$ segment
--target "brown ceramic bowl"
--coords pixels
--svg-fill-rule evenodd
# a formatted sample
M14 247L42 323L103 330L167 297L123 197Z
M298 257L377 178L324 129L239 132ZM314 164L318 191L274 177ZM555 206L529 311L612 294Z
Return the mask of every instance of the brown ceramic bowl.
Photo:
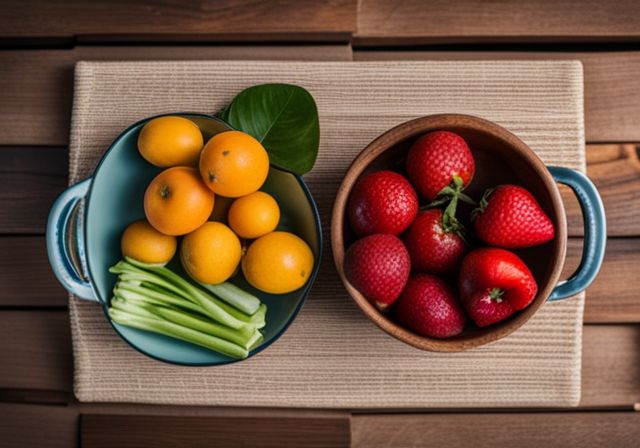
M348 292L366 316L382 329L399 340L421 349L442 352L456 352L480 346L501 339L519 328L530 319L548 298L558 283L565 259L567 238L567 223L561 196L555 180L545 165L525 143L508 131L495 123L472 116L449 114L441 114L419 118L394 127L377 138L358 155L348 170L338 191L333 210L331 230L332 249L337 270ZM345 277L343 266L345 251L355 239L348 222L346 208L351 191L360 178L371 172L383 169L403 170L403 166L397 162L403 159L412 143L421 135L436 130L447 130L458 134L465 139L472 151L476 165L475 177L465 192L477 200L487 188L506 183L516 183L530 190L556 225L556 237L549 243L533 248L516 251L529 267L539 286L538 294L529 307L500 323L484 328L479 328L469 324L461 335L448 339L437 339L424 337L404 328L372 305ZM460 210L463 222L468 222L469 208Z

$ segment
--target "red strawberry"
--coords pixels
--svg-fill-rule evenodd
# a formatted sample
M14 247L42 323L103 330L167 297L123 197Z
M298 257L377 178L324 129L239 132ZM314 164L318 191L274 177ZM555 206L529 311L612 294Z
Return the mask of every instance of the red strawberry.
M401 324L421 335L436 338L446 338L455 336L461 333L466 322L466 318L460 305L449 286L442 280L435 276L423 274L411 276L397 304L397 317Z
M449 274L459 266L466 250L466 244L462 237L452 228L443 222L443 212L439 209L432 209L421 213L410 227L405 239L405 243L410 254L412 267L415 271L434 274Z
M361 238L348 248L345 258L345 274L350 283L357 289L371 302L379 308L383 310L395 302L400 295L407 281L410 271L410 258L406 248L398 237L386 234L376 234Z
M475 172L475 163L470 150L463 138L454 133L446 131L436 131L427 134L418 139L411 147L407 156L406 165L408 176L420 195L430 201L434 201L439 194L447 187L459 186L458 191L462 191L470 182ZM460 182L455 182L457 177Z
M555 235L554 224L544 212L532 194L524 188L516 185L500 185L494 191L488 190L480 203L480 207L474 211L474 228L477 235L485 244L509 248L525 248L545 243L553 239Z
M471 252L464 258L459 275L459 285L461 300L467 312L471 318L478 326L483 327L503 320L510 316L514 313L527 307L534 299L538 290L536 282L527 266L518 256L507 250L496 248L480 248Z
M349 220L355 233L359 236L381 233L398 235L407 229L418 213L418 200L416 192L406 178L396 172L388 171L380 171L368 175L355 186L351 194L348 209Z

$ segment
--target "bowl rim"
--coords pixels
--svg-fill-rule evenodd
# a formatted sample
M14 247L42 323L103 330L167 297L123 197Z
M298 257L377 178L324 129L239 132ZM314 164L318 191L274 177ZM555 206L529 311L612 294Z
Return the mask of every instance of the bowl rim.
M305 195L312 210L315 226L315 233L318 240L319 249L313 270L307 282L300 292L302 296L290 317L280 330L267 342L250 351L248 357L241 359L229 358L219 362L179 362L163 358L151 353L136 345L121 333L108 314L108 300L103 300L94 286L94 277L89 258L85 256L86 272L91 286L107 320L118 336L132 348L150 358L171 365L194 367L212 367L238 363L251 358L269 347L283 335L296 318L303 307L319 272L323 251L323 241L322 226L319 212L315 201L310 190L300 175L291 171L270 164L268 168L291 174L298 183ZM112 151L128 133L150 120L164 116L197 117L215 120L227 126L232 131L233 127L216 116L199 112L171 112L151 116L141 119L128 126L118 134L109 145L92 172L90 184L85 199L85 210L87 215L91 201L95 177L101 168L104 162ZM83 216L82 229L83 239L87 241L88 232L87 217Z
M462 114L434 114L413 119L397 125L381 134L364 148L356 157L347 170L337 193L331 217L331 245L335 265L339 275L348 293L364 314L380 328L390 335L412 346L423 350L437 352L458 352L481 346L501 339L512 333L524 325L546 301L559 280L566 257L567 235L567 225L564 205L557 184L543 162L531 148L514 134L496 123L477 116ZM553 243L553 254L554 264L546 284L540 285L535 299L528 307L493 330L485 333L464 338L464 332L461 339L437 339L419 335L405 328L387 317L376 308L349 282L344 272L344 256L346 252L343 231L346 218L345 212L351 190L359 178L370 164L381 154L395 145L407 139L432 131L449 129L454 127L487 133L503 142L514 149L540 178L551 200L550 204L556 217L556 236Z

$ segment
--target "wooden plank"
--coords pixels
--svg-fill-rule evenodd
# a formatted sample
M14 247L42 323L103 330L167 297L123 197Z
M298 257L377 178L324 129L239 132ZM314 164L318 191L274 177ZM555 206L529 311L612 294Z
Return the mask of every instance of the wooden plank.
M72 359L68 311L30 311L2 310L0 314L0 359L0 389L15 389L69 392L72 387Z
M78 427L78 413L76 409L63 406L46 406L15 404L0 404L0 447L43 448L66 448L77 447L79 442Z
M0 50L0 85L11 87L0 89L0 121L4 124L0 128L0 145L68 145L73 85L73 68L76 61L83 60L207 60L228 59L263 60L351 60L351 49L347 44L339 45L271 46L191 46L99 47L78 47L67 50L40 50L18 51ZM54 3L60 5L67 3Z
M39 233L43 232L49 209L55 199L66 187L68 176L68 150L64 147L38 147L34 148L0 147L0 231L7 233Z
M613 145L590 145L587 149L587 173L597 187L602 197L606 212L608 232L609 236L640 236L640 164L639 157L640 147L632 144ZM572 236L583 236L582 215L576 199L572 192L566 186L562 190L567 213L568 225Z
M162 446L167 447L236 447L240 446L261 447L344 447L350 446L350 422L347 416L320 418L306 418L303 412L301 417L245 417L159 416L137 415L98 415L86 414L81 416L81 446L88 448L133 447L138 448Z
M514 446L521 448L556 447L576 448L595 447L636 447L640 436L640 414L632 412L564 412L562 413L490 413L436 414L368 415L353 415L352 420L352 446L366 448L389 447L411 447L428 446L452 448Z
M640 51L618 52L550 52L526 51L516 52L512 51L496 52L480 51L476 52L468 51L356 51L353 56L355 60L531 60L565 60L569 59L580 60L584 65L585 103L585 123L586 141L591 142L626 142L640 141L640 128L637 124L640 113L640 79L637 75L640 70ZM477 2L478 6L487 2ZM556 2L558 6L564 2Z
M640 239L636 238L614 239L610 238L607 243L607 248L603 265L598 277L587 290L587 294L584 319L585 323L640 323L640 315L640 271ZM562 277L567 278L577 269L582 253L582 240L571 238L569 242L566 261Z
M594 41L632 39L637 39L640 35L638 18L640 14L640 4L631 0L615 2L604 2L597 0L569 0L560 2L552 0L525 0L516 2L459 0L454 2L438 0L399 0L391 2L386 0L361 0L359 4L355 42L359 45L421 44L444 43L541 42Z
M38 404L59 405L66 405L70 399L70 391L43 390L39 389L12 389L4 388L0 390L0 403Z
M43 237L22 236L0 237L0 245L3 255L0 259L0 307L67 307L67 293L57 280L54 275L48 260L45 241Z
M584 407L603 407L632 406L640 402L640 383L637 376L640 371L640 325L588 325L584 327L583 338L582 381L582 395L580 405Z
M111 41L119 37L131 41L161 41L176 40L199 41L232 40L283 40L294 41L303 39L347 41L355 28L356 0L270 0L258 2L247 0L207 0L196 2L182 2L139 0L116 2L105 0L86 2L79 0L60 2L49 2L45 0L12 0L3 2L3 13L0 17L0 28L6 38L78 37L92 40Z

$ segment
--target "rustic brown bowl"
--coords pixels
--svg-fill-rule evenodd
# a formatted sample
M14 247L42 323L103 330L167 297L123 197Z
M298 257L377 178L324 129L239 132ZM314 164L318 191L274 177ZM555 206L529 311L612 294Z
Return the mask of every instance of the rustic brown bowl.
M355 159L348 170L338 191L332 214L331 237L334 260L338 272L348 292L359 307L375 324L395 338L420 349L441 352L454 352L466 350L499 340L518 329L530 319L547 299L559 280L565 259L567 238L566 216L558 187L546 166L526 144L510 132L495 123L472 116L452 114L444 114L423 117L399 125L384 133L367 146ZM457 133L465 139L472 151L476 165L475 176L465 193L478 200L485 189L504 183L515 183L525 187L531 191L556 226L556 237L549 243L533 248L516 251L529 267L538 283L539 289L537 296L529 307L502 322L486 328L479 328L469 324L461 335L447 339L438 339L421 336L399 325L389 316L380 312L345 277L343 263L346 249L355 239L348 223L345 211L352 188L363 175L382 169L402 170L403 166L397 162L403 159L412 143L421 135L436 130L447 130ZM470 210L462 210L462 219Z

